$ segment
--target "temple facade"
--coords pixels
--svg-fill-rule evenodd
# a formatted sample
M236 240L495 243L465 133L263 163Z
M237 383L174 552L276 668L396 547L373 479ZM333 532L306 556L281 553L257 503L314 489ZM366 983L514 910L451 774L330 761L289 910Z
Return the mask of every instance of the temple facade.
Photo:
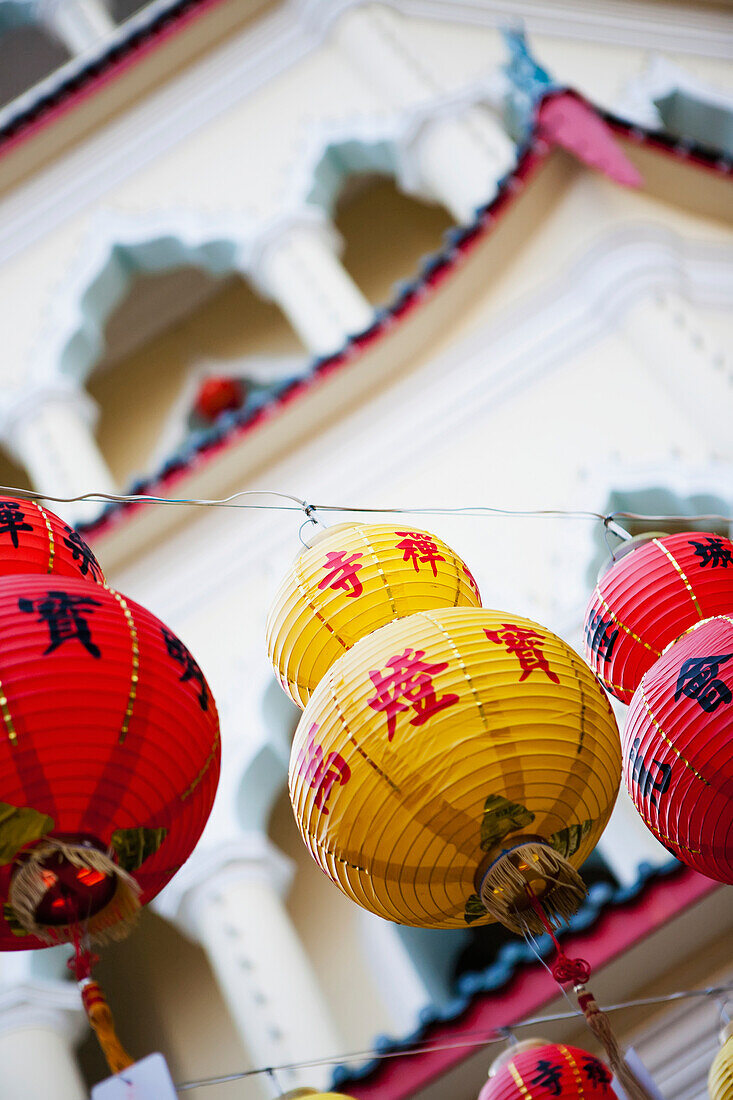
M564 1001L529 945L491 929L429 932L395 926L354 908L320 873L300 841L286 792L290 741L299 713L274 680L263 643L267 609L284 572L315 527L405 510L404 523L435 530L471 564L485 604L539 620L582 651L583 613L597 574L624 536L650 527L632 515L716 516L702 528L728 533L733 507L731 312L733 297L731 20L716 3L447 0L159 0L137 5L116 0L0 0L0 58L8 57L0 114L0 283L5 319L0 375L0 485L37 490L90 541L113 586L147 606L185 640L208 677L222 717L222 776L214 812L196 851L125 942L106 949L99 969L125 1043L138 1056L162 1050L177 1084L265 1067L289 1067L185 1094L263 1100L299 1086L336 1084L353 1097L475 1100L495 1047L455 1049L450 1056L375 1059L374 1053L452 1035L470 1018L485 1031L563 1009ZM731 892L679 866L647 830L624 792L588 868L590 899L570 932L594 959L596 993L606 1004L730 982ZM0 957L0 1095L8 1100L81 1100L106 1071L86 1032L63 948ZM699 1100L717 1043L719 1004L711 997L617 1013L613 1022L653 1075L664 1100ZM104 500L99 494L216 501L240 492L245 509ZM574 1020L545 1026L543 1035L594 1048Z

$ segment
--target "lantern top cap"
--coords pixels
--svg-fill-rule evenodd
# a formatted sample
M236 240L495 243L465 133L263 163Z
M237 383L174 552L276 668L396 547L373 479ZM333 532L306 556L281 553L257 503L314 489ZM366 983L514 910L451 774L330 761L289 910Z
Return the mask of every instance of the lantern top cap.
M491 1078L495 1077L513 1058L519 1054L551 1045L550 1041L544 1038L536 1037L517 1042L508 1047L499 1054L490 1065L488 1077Z
M328 538L338 532L364 525L354 521L350 521L323 528L314 528L313 532L308 537L299 554L303 554Z

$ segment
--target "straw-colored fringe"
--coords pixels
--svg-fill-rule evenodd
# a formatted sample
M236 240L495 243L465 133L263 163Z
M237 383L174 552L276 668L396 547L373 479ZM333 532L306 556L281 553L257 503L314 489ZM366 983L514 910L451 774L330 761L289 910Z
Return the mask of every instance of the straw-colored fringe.
M136 881L105 853L90 847L69 844L54 838L47 838L31 850L24 862L18 866L13 876L9 892L9 904L20 922L26 930L48 943L71 942L73 938L71 926L48 926L37 923L35 916L36 910L48 888L43 879L43 863L51 857L61 855L76 867L87 867L115 877L116 889L111 900L104 908L87 919L83 913L78 916L92 942L98 944L125 938L133 927L140 909L140 888Z
M589 1028L602 1045L607 1054L610 1066L629 1100L655 1100L639 1080L625 1060L607 1016L598 1006L592 994L579 985L576 989L579 1004L583 1012Z
M91 1026L94 1031L112 1074L117 1074L133 1064L133 1059L123 1047L116 1032L113 1016L101 988L94 979L89 978L80 983L83 1004Z
M492 917L521 935L526 927L541 935L545 930L536 914L526 904L528 878L519 868L518 863L526 863L533 871L532 877L541 876L550 884L542 897L542 906L551 924L557 925L575 914L587 893L583 879L566 859L543 842L527 842L500 857L487 872L481 884L480 896L483 904ZM521 911L521 923L517 911Z

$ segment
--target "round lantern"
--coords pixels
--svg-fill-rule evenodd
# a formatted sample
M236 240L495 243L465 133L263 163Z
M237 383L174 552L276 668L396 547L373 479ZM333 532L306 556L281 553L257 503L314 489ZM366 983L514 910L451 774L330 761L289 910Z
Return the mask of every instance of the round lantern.
M21 576L0 578L0 725L3 735L0 746L0 949L28 949L70 939L79 924L95 939L124 934L137 906L153 898L190 855L210 812L218 780L220 747L217 711L203 673L183 643L150 612L116 592L78 579Z
M301 708L334 661L365 636L388 623L420 611L459 606L480 607L477 585L465 563L441 540L432 534L405 526L348 524L330 528L297 558L275 598L267 623L267 650L283 688Z
M675 857L701 873L724 883L733 883L733 617L722 616L699 623L682 637L646 672L632 700L623 732L624 776L630 795L646 824Z
M0 577L12 574L41 574L79 578L104 584L102 571L91 549L75 529L37 502L3 495L0 499Z
M710 1100L733 1100L733 1023L729 1023L723 1030L720 1037L721 1047L711 1066L708 1078L708 1089Z
M668 645L697 622L709 617L733 612L733 542L721 536L709 533L688 532L653 539L620 558L598 582L586 613L585 628L586 654L590 664L606 688L620 700L628 703L645 673Z
M311 1100L350 1100L352 1099L344 1094L329 1092L323 1092L314 1088L304 1087L300 1087L289 1091L281 1096L279 1100L304 1100L307 1096Z
M479 1093L479 1100L543 1100L560 1097L573 1097L585 1100L611 1100L617 1095L611 1087L613 1076L606 1064L583 1050L561 1044L542 1044L529 1040L504 1053L492 1066L489 1080Z
M552 916L574 913L585 891L574 867L582 863L596 843L610 815L619 786L621 762L619 735L607 697L586 665L566 643L532 621L498 612L467 607L419 613L390 624L363 639L333 665L314 692L295 733L290 764L290 793L298 825L316 861L348 897L378 915L403 924L433 928L457 928L498 919L513 929L542 928L530 907L518 918L515 910L526 906L528 882Z

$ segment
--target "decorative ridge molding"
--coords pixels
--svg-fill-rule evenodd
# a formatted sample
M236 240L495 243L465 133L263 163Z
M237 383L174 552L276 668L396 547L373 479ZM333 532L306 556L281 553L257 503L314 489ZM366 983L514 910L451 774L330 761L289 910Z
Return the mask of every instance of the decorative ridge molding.
M132 486L132 492L171 492L193 462L198 466L212 459L223 449L237 441L275 414L279 409L305 393L324 376L332 371L346 369L375 341L383 337L424 301L460 263L462 259L493 227L550 152L547 146L535 138L532 144L519 155L516 169L503 181L495 198L480 211L473 225L449 230L447 248L427 259L417 277L399 286L397 296L386 310L378 311L375 323L365 332L354 335L340 352L313 361L303 377L283 386L271 404L241 416L225 412L213 428L191 439L181 454L171 457L158 472ZM650 133L607 114L601 115L615 132L660 152L722 174L730 174L730 165L704 150L679 146L660 135ZM93 537L101 533L137 507L134 503L109 506L97 520L79 527ZM724 283L714 277L708 280L710 294L726 293ZM600 323L605 311L601 308L593 319L595 325ZM668 249L673 239L669 234L661 234L659 240L666 241ZM617 290L623 298L624 286Z

